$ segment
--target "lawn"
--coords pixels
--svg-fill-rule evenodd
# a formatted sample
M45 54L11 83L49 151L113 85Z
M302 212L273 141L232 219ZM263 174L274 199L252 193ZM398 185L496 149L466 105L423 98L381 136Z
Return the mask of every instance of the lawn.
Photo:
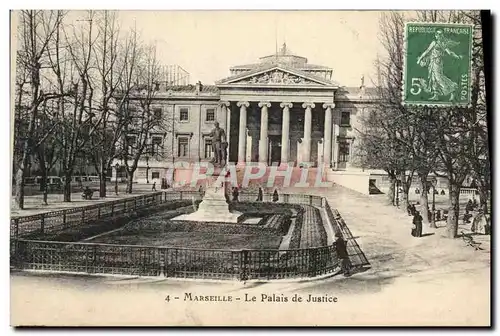
M127 245L140 245L189 248L212 249L278 249L281 242L282 237L273 235L235 234L218 234L211 232L173 232L146 230L139 235L136 232L123 230L118 230L105 235L100 236L88 241L94 243L124 244Z

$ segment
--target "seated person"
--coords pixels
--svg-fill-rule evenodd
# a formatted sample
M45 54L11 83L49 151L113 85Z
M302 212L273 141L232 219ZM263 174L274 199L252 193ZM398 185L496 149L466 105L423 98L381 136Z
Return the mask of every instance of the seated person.
M88 186L83 190L82 197L82 198L87 199L91 199L93 194L93 192Z

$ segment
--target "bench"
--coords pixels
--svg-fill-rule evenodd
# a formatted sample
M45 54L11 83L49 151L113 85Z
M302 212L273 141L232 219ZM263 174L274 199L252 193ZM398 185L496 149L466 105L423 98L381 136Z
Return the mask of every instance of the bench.
M472 247L476 249L474 250L478 250L482 249L480 247L481 243L474 241L474 239L472 237L468 236L462 231L461 232L461 236L463 240L466 244L467 246L471 246Z

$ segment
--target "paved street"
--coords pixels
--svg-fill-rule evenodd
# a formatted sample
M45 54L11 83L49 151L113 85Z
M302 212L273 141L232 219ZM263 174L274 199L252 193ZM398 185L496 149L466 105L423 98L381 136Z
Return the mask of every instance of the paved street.
M410 235L411 217L386 204L385 195L365 196L336 185L328 191L307 189L308 192L326 196L331 206L338 209L371 264L371 268L347 278L336 276L313 280L239 283L241 282L180 280L158 278L63 276L57 275L16 273L12 274L12 322L16 324L56 324L101 325L126 320L129 324L174 325L216 325L222 323L232 325L290 325L312 323L319 325L381 325L381 320L386 325L485 325L489 323L490 285L490 236L474 236L484 249L477 251L467 245L460 239L451 240L444 238L445 228L424 228L424 238L415 238ZM201 295L256 295L258 302L263 294L292 296L327 295L339 297L337 303L298 303L204 302L183 301L186 292ZM163 299L168 295L180 297L174 302L167 302ZM286 191L305 192L301 189Z

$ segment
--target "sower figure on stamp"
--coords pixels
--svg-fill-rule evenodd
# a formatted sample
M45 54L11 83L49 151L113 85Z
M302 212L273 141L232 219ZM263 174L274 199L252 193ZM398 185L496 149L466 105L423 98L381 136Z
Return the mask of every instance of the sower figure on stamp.
M211 163L215 163L221 165L221 166L225 164L226 159L224 156L224 147L227 147L226 140L226 135L223 129L219 127L219 123L215 121L215 126L212 130L210 134L212 141L212 149L214 153L214 158ZM225 146L222 144L226 144Z
M433 95L428 100L438 100L440 96L445 96L450 95L449 99L450 101L454 100L454 94L459 85L444 74L444 59L445 55L449 55L456 59L461 59L461 56L450 50L453 47L458 45L459 43L446 38L443 34L443 31L440 29L436 31L435 38L421 55L417 58L417 64L424 67L427 66L428 70L428 81L426 82L422 80L421 83L425 91Z

